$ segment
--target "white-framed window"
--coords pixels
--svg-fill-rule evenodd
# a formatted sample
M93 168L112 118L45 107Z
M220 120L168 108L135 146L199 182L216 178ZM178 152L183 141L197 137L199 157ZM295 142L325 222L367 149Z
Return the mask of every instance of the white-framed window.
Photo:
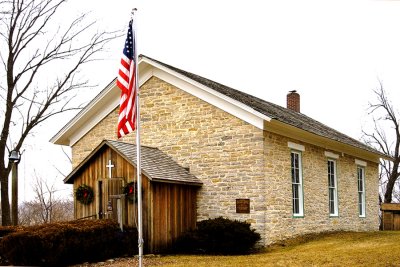
M332 216L338 216L338 199L337 180L336 161L331 159L328 159L327 163L328 167L328 180L329 200L329 215Z
M357 166L357 171L358 191L358 201L359 217L365 217L366 215L366 210L365 191L365 167L359 166Z
M293 216L298 217L300 217L304 215L303 195L303 187L302 166L301 153L296 151L292 151L291 154L291 167L292 189L292 196L293 212Z

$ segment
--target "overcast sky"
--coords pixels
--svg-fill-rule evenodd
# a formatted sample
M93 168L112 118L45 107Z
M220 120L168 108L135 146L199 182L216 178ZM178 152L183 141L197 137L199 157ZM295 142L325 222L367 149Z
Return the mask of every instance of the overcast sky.
M287 91L297 89L301 96L302 112L354 137L358 137L360 133L361 123L368 101L373 99L372 90L378 86L380 80L391 95L397 96L400 68L400 2L391 1L208 1L121 1L113 6L103 1L87 7L79 5L83 9L92 9L94 17L101 18L100 24L105 25L111 29L126 29L132 7L138 7L138 48L140 53L264 99L285 106ZM124 37L119 42L115 41L110 48L111 53L102 66L101 84L105 85L114 78Z
M400 1L243 1L211 0L193 1L155 0L129 1L125 0L109 1L92 1L70 0L62 19L72 18L82 12L91 11L91 18L96 19L98 30L123 30L125 35L132 8L137 7L138 43L139 53L280 105L285 106L287 91L296 90L301 94L301 112L352 137L360 139L362 126L369 121L366 112L368 102L375 100L372 91L382 83L395 104L400 102ZM59 147L48 143L49 139L58 132L74 114L68 114L63 119L51 120L51 125L37 129L34 141L27 147L26 160L21 162L25 169L21 175L28 177L33 169L42 174L54 173L53 164L68 174L70 167L61 155ZM97 88L82 93L81 100L87 103L116 76L125 36L112 42L104 58L85 73L92 83L99 84ZM29 189L20 189L21 194L28 194ZM33 157L42 160L34 162ZM58 184L63 179L59 175Z

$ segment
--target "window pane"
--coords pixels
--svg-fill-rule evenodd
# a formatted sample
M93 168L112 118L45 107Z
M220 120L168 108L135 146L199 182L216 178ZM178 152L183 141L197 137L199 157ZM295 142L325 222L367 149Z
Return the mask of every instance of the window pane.
M299 214L299 205L298 200L293 199L293 213L295 214Z
M299 199L299 193L298 188L299 186L294 184L293 187L293 198L295 199Z
M336 166L336 161L332 160L328 160L328 180L329 200L329 211L330 215L337 215L338 204L337 201L337 195Z
M295 181L295 171L293 167L291 170L292 183L296 182Z
M301 215L303 210L302 203L302 188L301 165L301 154L300 154L296 152L292 152L291 155L291 167L292 189L292 195L293 211L294 215Z
M366 208L365 201L365 169L362 167L358 167L357 172L358 170L358 200L359 212L359 216L365 216L365 206Z
M299 187L298 185L294 185L292 186L293 192L293 213L298 214L299 212L300 207L299 198Z
M293 152L291 155L291 163L292 169L294 166L294 158L295 154Z
M299 184L300 183L299 170L297 169L293 170L295 171L294 176L294 183Z
M299 167L299 163L298 154L294 154L294 168L298 169Z

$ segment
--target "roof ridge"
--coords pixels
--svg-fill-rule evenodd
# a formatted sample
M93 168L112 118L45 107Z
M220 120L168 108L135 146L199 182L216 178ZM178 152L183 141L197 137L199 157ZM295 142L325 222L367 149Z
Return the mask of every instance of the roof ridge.
M308 116L304 114L265 100L241 91L195 74L172 66L142 54L142 58L146 58L174 71L217 92L218 92L232 99L240 102L248 106L258 112L266 116L281 122L311 133L355 147L361 149L365 150L384 156L384 154L372 147L358 140Z

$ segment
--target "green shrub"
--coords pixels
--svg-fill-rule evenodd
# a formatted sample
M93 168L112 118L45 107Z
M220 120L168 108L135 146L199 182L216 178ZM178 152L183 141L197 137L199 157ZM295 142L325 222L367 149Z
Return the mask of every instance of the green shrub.
M181 253L195 253L218 254L230 255L241 254L245 254L249 253L256 243L256 242L260 240L260 234L256 233L255 230L250 229L250 224L235 220L231 220L220 217L218 218L205 220L197 223L197 228L182 235L176 242L174 252Z
M125 228L124 232L121 232L116 221L109 220L83 220L77 221L58 223L46 224L38 226L28 227L20 231L8 234L0 242L0 255L13 265L64 266L77 263L89 261L100 261L112 257L120 256L128 254L135 254L137 250L137 231L133 228Z

